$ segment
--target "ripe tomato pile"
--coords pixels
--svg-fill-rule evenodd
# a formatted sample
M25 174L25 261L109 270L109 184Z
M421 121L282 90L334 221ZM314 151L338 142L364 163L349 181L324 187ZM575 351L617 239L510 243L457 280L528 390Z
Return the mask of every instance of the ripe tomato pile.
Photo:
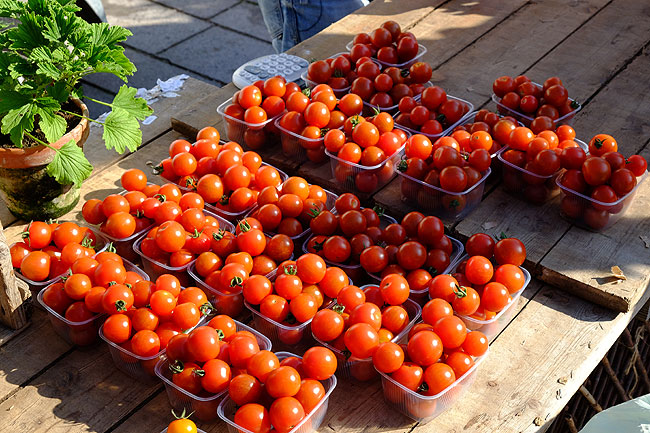
M561 202L561 211L564 216L582 222L592 229L598 230L607 227L612 219L614 222L630 201L623 199L637 186L637 178L645 173L647 169L647 161L641 155L632 155L626 159L618 150L617 142L612 136L605 134L597 134L589 142L588 154L581 148L566 148L561 155L561 166L566 169L559 180L565 194Z
M452 136L442 136L433 144L425 135L417 134L410 137L406 145L406 160L401 161L398 167L399 174L403 174L401 186L402 198L427 211L437 211L440 216L446 219L457 219L467 208L471 209L480 202L484 188L474 187L482 181L491 164L491 155L488 149L492 147L493 140L488 133L478 131L471 135L470 140L476 142L475 148L468 153L461 150L461 144Z
M32 221L25 228L21 234L23 241L13 243L10 247L12 265L24 278L38 282L53 279L65 273L78 258L95 256L97 245L97 238L92 230L86 227L81 227L74 222L50 223L39 221Z
M169 152L170 158L161 161L158 172L164 178L198 194L201 201L214 206L217 213L223 216L241 215L255 204L259 192L267 186L278 187L282 181L282 176L278 170L268 165L263 165L261 157L254 151L244 152L240 145L234 142L219 144L218 132L211 127L206 127L197 134L197 141L193 143L183 140L176 140L170 144ZM201 138L213 132L217 133L209 138ZM173 199L165 194L166 201Z
M322 347L314 347L307 350L302 358L295 356L280 357L270 352L260 351L248 360L244 371L231 379L228 395L234 404L232 419L236 425L247 431L258 433L268 433L272 431L287 433L315 411L332 385L328 380L336 371L337 361L334 355L329 349Z
M376 374L370 363L362 361L372 357L379 344L392 340L405 330L413 317L409 317L409 309L412 316L415 312L413 306L405 308L410 293L407 281L402 276L393 274L384 278L379 286L369 286L364 290L352 285L344 287L337 296L337 306L319 311L312 321L312 333L319 342L337 350L340 360L348 363L351 376L357 380L366 381L372 379ZM349 351L350 357L345 356Z
M348 118L343 130L329 130L325 136L324 141L328 154L336 157L332 162L333 176L339 182L343 183L346 188L366 193L372 193L385 184L393 177L394 169L394 163L398 153L406 141L408 136L403 130L394 128L393 118L387 113L383 112L369 118L355 116Z
M506 189L521 196L531 203L540 204L553 197L558 191L554 176L561 168L561 158L563 154L571 155L582 150L574 139L576 134L572 127L565 125L561 125L555 131L547 130L534 134L531 129L521 126L517 127L512 131L508 144L509 149L505 150L499 158L509 163L503 166L503 182ZM572 148L578 149L568 150Z
M422 62L416 62L407 69L403 70L393 66L387 67L382 70L380 65L374 62L368 57L361 57L356 61L357 67L357 77L352 82L350 91L358 95L367 103L382 110L394 111L400 101L406 98L417 98L424 92L426 83L431 79L432 69L428 63Z
M432 216L425 216L418 212L412 212L404 216L401 223L393 223L384 228L379 235L379 239L385 246L371 244L362 251L359 258L361 266L369 273L378 275L382 278L392 274L403 276L407 279L412 296L416 301L421 302L426 293L427 286L432 276L446 271L450 264L453 250L453 245L449 237L444 234L444 226L439 218Z
M386 21L378 28L374 30L369 34L365 33L359 33L354 37L350 51L350 55L355 61L359 58L364 57L373 57L384 66L408 66L409 62L417 56L419 51L419 46L416 38L411 32L402 32L399 24L394 21Z
M450 304L456 314L485 321L493 318L511 303L511 296L524 288L525 274L519 267L525 261L526 251L524 244L516 238L505 238L496 242L489 235L482 233L471 235L466 244L466 250L469 257L459 262L453 274L445 274L434 277L429 284L429 294L431 299L441 299Z
M328 304L349 281L344 271L336 267L328 267L322 258L314 254L303 254L295 261L284 262L278 269L277 274L272 281L264 276L252 276L243 280L243 294L244 298L252 308L267 320L267 327L276 329L278 340L286 345L292 345L302 341L305 329L301 324L308 324L319 309Z
M526 75L521 75L514 78L510 76L503 76L496 79L493 84L493 91L499 102L503 107L499 106L499 110L514 116L536 132L555 128L555 121L562 117L567 119L569 115L578 109L580 105L568 97L568 92L559 77L552 77L543 82L543 86L535 85Z
M332 88L324 84L319 84L309 92L291 94L287 101L287 112L280 119L278 124L282 132L282 143L283 153L289 157L300 157L304 151L310 161L319 163L325 161L323 137L327 129L340 129L349 117L360 114L364 105L359 96L352 94L347 94L338 101Z
M387 342L380 344L373 356L373 363L376 369L410 391L419 394L422 398L407 397L407 392L388 381L384 381L383 387L385 398L390 402L405 404L407 412L415 419L427 418L435 413L438 400L427 397L440 395L474 367L476 358L485 355L488 350L488 339L479 331L468 332L462 320L454 315L452 310L446 302L439 299L435 299L426 304L423 310L423 321L412 328L408 334L408 339L405 343Z
M313 214L328 209L328 196L324 189L316 185L311 185L303 178L294 176L285 180L279 188L268 187L261 191L257 200L257 208L250 212L250 217L258 220L264 233L277 233L286 235L292 238L298 237L308 229Z
M350 89L350 84L356 77L356 72L357 62L352 62L350 54L346 52L336 55L324 60L320 60L310 63L307 71L306 78L316 84L326 84L330 86L337 97L343 96Z
M314 212L310 225L312 236L306 241L304 246L308 252L317 254L325 259L328 264L346 265L346 271L351 279L361 279L366 275L358 269L360 255L363 250L379 241L381 233L380 224L380 214L374 209L360 207L360 200L353 193L345 193L338 197L335 203L335 207L332 211L324 210L318 213Z
M461 124L455 127L451 135L459 144L462 151L468 152L482 148L488 150L492 156L503 147L507 145L512 131L518 126L517 121L512 116L505 116L501 117L497 114L484 109L478 111L474 117L473 122L465 121Z
M292 93L300 92L299 86L293 82L287 83L283 77L276 76L263 81L259 80L252 85L247 86L234 93L230 104L223 109L224 118L227 130L227 136L231 139L247 145L250 149L260 149L276 132L273 122L268 121L284 112L289 97Z
M419 100L412 98L404 98L399 101L399 113L395 118L396 123L405 127L412 131L417 132L431 136L439 136L445 130L461 120L463 116L469 112L470 108L467 104L457 99L447 98L447 93L439 86L428 87L423 90Z

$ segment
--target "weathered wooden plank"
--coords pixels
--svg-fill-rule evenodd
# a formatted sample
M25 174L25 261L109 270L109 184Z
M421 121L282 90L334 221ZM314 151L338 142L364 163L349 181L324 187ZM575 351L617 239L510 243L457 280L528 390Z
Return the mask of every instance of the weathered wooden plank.
M18 280L14 275L10 250L6 239L2 231L3 227L0 222L0 322L14 330L18 330L27 326L27 305L22 304L30 295L27 285L23 282Z
M65 358L65 362L58 363L5 400L0 405L0 411L5 415L0 418L0 431L17 431L44 432L62 431L71 432L104 432L113 424L114 420L124 416L154 393L160 390L161 384L146 385L133 380L116 369L105 344L91 351L75 351Z
M71 346L58 336L48 320L47 313L40 309L34 309L31 319L32 324L21 333L0 347L0 400L4 399L8 394L24 384L30 378L34 376L71 349Z
M633 316L633 311L623 314L607 310L546 285L524 309L492 345L490 354L479 371L471 392L471 398L463 398L462 407L458 405L432 422L432 427L426 426L414 430L433 431L494 432L544 432L614 343ZM537 416L542 425L534 424Z
M619 221L602 233L595 233L573 226L543 259L540 265L542 279L565 290L617 311L627 311L634 307L647 290L650 283L650 274L647 267L650 262L650 252L641 236L647 237L650 230L650 219L647 214L650 203L650 181L642 184L627 212ZM620 266L628 280L619 281L611 277L611 266ZM646 158L650 158L650 149L646 149L643 154Z

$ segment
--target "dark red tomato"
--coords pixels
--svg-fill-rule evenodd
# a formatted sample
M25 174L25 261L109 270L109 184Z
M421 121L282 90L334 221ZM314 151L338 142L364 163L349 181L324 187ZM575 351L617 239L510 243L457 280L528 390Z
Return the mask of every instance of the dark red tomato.
M592 186L600 185L606 183L611 174L611 168L608 162L603 158L595 156L589 156L582 165L582 172L586 183Z
M561 166L566 169L581 169L582 165L586 159L586 152L582 148L578 146L579 147L569 147L562 150L561 157Z
M484 233L476 233L469 238L466 243L465 246L466 251L469 256L481 256L491 258L493 254L495 245L494 239L490 236Z
M632 155L627 159L626 164L626 168L632 171L634 175L638 177L642 175L646 172L647 168L647 162L643 156L637 155Z
M513 238L506 238L497 242L494 249L494 256L498 264L502 265L505 264L512 264L520 267L524 262L526 257L526 250L524 244L519 239Z
M637 183L636 178L633 172L626 168L622 168L613 172L610 178L609 182L612 187L618 196L621 197L633 190Z

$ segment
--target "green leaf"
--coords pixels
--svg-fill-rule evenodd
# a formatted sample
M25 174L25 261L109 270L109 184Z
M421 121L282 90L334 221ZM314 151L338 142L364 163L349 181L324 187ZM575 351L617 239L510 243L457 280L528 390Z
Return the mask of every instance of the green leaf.
M18 147L22 147L22 142L25 132L33 130L34 124L34 106L31 102L19 108L11 110L9 110L2 120L2 126L1 131L5 134L10 134L10 137L13 144Z
M46 110L39 109L36 113L40 115L39 126L45 135L46 138L49 143L54 143L65 134L67 127L67 123L63 117Z
M6 113L11 110L20 108L30 103L33 99L29 96L15 91L0 90L0 113Z
M47 91L48 95L57 101L61 104L66 102L70 94L65 83L63 82L57 82L52 86L48 86Z
M127 37L132 36L132 32L124 28L117 26L110 26L106 23L96 23L91 25L91 37L93 45L102 46L107 46L112 49L117 43L127 40Z
M139 124L136 118L127 111L118 107L114 107L112 112L108 115L105 121L103 137L107 149L114 149L121 154L127 149L134 152L142 143L142 133L139 128Z
M36 72L42 74L51 79L55 81L61 79L61 71L53 63L49 62L40 62Z
M93 168L85 156L82 149L76 144L74 140L71 140L57 150L53 160L47 167L47 173L62 185L73 184L80 186L83 181L89 177L92 172Z
M0 17L11 17L16 18L24 11L25 7L24 3L17 0L0 0Z
M25 49L30 50L46 44L45 39L42 34L42 29L38 22L37 16L32 12L21 16L21 23L14 29L10 30L10 38L13 42L11 47L15 49Z
M143 120L153 113L153 109L149 108L146 102L143 98L136 98L136 89L125 85L122 85L119 90L112 103L112 107L121 109L127 112L132 116L140 120Z

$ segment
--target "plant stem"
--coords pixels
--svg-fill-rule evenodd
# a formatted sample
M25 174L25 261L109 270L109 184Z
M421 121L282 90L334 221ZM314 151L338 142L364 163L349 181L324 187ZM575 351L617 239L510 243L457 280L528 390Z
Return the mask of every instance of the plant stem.
M98 100L91 98L87 96L83 96L87 99L96 103L107 106L112 108L113 106L112 104L108 103Z
M73 112L71 112L64 110L59 110L62 112L68 114L73 115L80 118L85 119L91 122L97 123L98 124L103 125L104 123L90 118Z
M55 151L59 151L56 148L45 142L41 140L35 136L31 134L32 133L26 131L25 134L34 140L38 143L47 147Z

